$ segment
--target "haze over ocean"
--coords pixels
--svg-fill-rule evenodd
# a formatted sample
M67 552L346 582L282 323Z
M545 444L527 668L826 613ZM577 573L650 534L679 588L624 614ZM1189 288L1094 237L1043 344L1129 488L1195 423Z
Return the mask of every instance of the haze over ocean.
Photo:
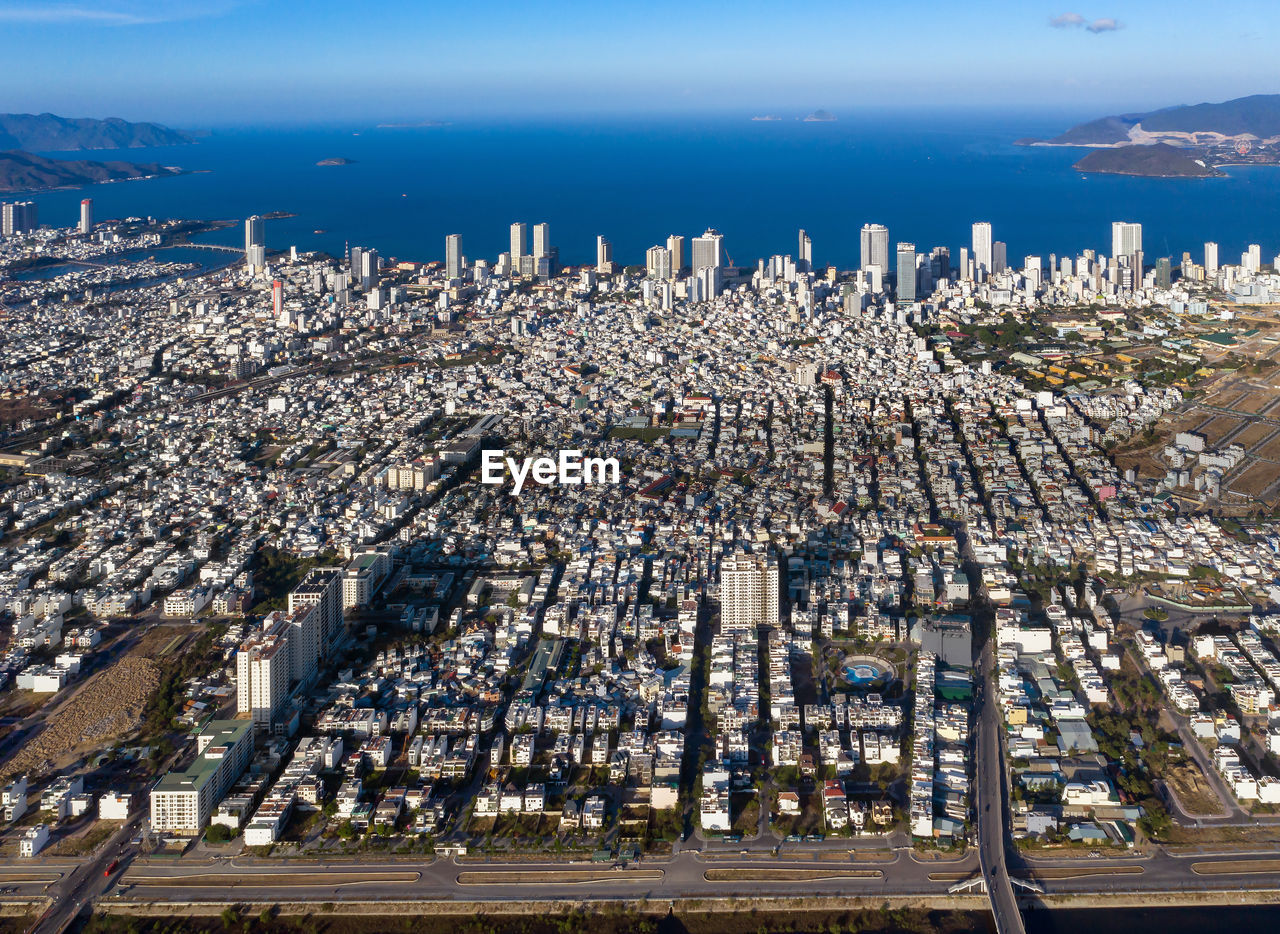
M673 233L696 235L709 225L723 231L729 254L738 265L753 264L758 257L796 252L796 229L804 227L813 239L815 263L848 268L858 264L859 228L866 222L887 223L892 241L913 241L919 249L969 246L971 222L987 219L1016 267L1025 255L1075 255L1086 248L1109 252L1111 220L1141 221L1147 255L1202 258L1203 241L1218 240L1225 262L1256 241L1267 261L1279 250L1280 167L1228 168L1226 179L1193 180L1081 175L1070 167L1086 150L1013 146L1017 137L1053 135L1076 122L1073 116L906 117L841 115L836 122L752 122L747 114L735 117L455 124L432 127L220 130L191 146L56 155L177 164L197 174L36 194L42 224L74 224L80 197L93 197L98 218L141 216L239 219L254 213L285 210L298 216L267 223L268 247L341 250L345 241L378 249L383 256L422 261L442 258L444 235L461 232L467 257L491 259L507 248L508 226L514 220L548 223L564 264L593 262L596 235L612 240L617 261L641 265L645 249ZM317 167L318 159L354 158L354 166ZM241 229L221 233L224 242L242 243Z

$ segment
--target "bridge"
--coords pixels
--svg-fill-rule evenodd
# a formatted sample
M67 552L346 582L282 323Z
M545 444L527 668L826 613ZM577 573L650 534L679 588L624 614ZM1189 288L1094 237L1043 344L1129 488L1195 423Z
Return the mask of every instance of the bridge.
M197 249L237 254L245 254L245 249L236 247L214 244L187 242L167 244L156 248L157 249Z

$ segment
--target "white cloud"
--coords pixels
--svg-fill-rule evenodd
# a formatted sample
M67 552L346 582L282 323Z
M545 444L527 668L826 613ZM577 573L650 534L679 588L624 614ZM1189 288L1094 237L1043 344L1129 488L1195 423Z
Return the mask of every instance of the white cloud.
M1067 12L1050 18L1049 23L1052 27L1060 29L1071 28L1083 28L1091 33L1097 34L1105 32L1115 31L1122 28L1123 24L1113 17L1105 17L1097 18L1091 21L1081 14L1074 12Z
M1115 19L1108 17L1104 17L1095 20L1086 26L1087 31L1095 34L1105 32L1114 31L1121 28L1122 24Z

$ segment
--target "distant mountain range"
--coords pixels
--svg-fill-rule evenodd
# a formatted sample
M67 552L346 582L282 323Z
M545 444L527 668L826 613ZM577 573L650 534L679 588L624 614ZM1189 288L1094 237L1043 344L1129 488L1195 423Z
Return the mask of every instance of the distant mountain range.
M1075 166L1078 170L1140 175L1210 176L1223 174L1212 167L1227 164L1280 164L1280 95L1254 95L1223 102L1176 106L1150 112L1114 115L1082 123L1049 140L1023 139L1016 142L1021 145L1081 147L1115 150L1113 157L1081 159Z
M0 192L30 191L63 187L78 187L89 184L129 179L180 174L180 169L153 163L132 163L120 161L56 160L17 150L0 153Z
M40 114L0 114L0 150L11 149L46 151L140 148L188 144L195 141L190 134L153 123L133 123L120 119L67 118L48 113Z

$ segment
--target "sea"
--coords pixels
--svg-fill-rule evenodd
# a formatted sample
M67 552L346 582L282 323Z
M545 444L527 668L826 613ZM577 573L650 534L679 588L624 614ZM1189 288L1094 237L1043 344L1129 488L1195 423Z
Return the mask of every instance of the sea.
M68 158L116 158L181 166L189 174L33 194L42 224L74 225L81 197L93 197L97 219L140 216L236 220L277 211L291 216L266 222L267 248L319 249L339 256L347 245L376 248L383 257L417 261L443 259L445 235L460 232L468 258L493 258L508 248L511 222L548 223L563 264L594 262L597 235L612 242L615 262L640 265L646 249L674 233L694 237L710 226L722 231L728 258L740 266L774 254L796 254L799 228L812 237L814 264L851 268L858 264L860 227L867 222L887 224L892 242L913 242L920 251L947 245L954 255L971 241L970 224L988 220L1016 266L1024 256L1075 255L1087 248L1108 254L1113 220L1142 222L1146 255L1202 258L1204 241L1218 241L1224 262L1257 241L1266 260L1280 251L1280 167L1230 167L1226 178L1198 180L1082 175L1070 167L1085 150L1013 145L1019 137L1049 137L1078 121L1079 115L893 115L880 112L825 122L733 116L447 123L411 126L246 127L211 130L194 145L102 153L47 153ZM210 241L243 245L242 227L211 234ZM349 166L317 166L328 157L354 160Z

